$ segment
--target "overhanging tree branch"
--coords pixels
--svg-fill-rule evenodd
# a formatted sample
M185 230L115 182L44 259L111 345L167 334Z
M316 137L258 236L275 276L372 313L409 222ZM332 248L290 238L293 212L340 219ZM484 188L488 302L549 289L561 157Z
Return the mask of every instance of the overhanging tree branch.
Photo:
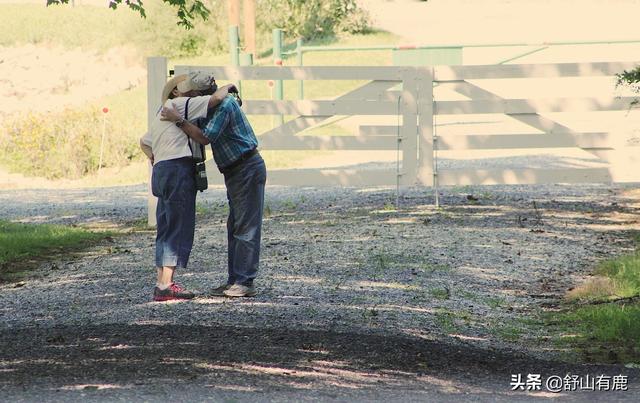
M178 20L177 25L183 26L187 30L194 27L193 23L195 19L200 18L205 21L207 20L210 14L210 10L206 7L202 1L198 0L161 0L165 3L177 9L176 13ZM115 10L120 5L124 3L130 9L139 13L141 17L146 18L146 14L142 0L110 0L108 7ZM47 6L53 5L68 4L70 0L47 0Z
M640 83L640 66L632 70L617 74L617 86L624 85L628 85L632 87L636 92L640 92L640 88L637 87Z

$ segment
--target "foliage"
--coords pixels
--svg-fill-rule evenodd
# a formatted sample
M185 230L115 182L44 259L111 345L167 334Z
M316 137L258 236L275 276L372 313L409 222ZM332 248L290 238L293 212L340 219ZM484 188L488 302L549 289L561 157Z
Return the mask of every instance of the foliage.
M204 48L220 50L225 46L227 33L223 6L220 2L209 0L163 0L163 4L155 3L145 6L141 0L110 0L109 7L115 10L123 4L143 17L150 16L153 22L131 30L128 36L130 40L142 44L157 44L161 54L169 56L186 56L200 54ZM265 46L270 46L270 36L273 28L282 28L290 39L298 38L309 39L333 36L340 33L363 33L370 32L368 14L358 6L356 0L257 0L257 13L260 17L257 22L258 43ZM69 0L47 0L47 5L69 4ZM168 16L166 4L177 10L175 15ZM189 30L187 35L182 32L182 28ZM177 26L173 22L178 16ZM180 26L181 30L170 29Z
M617 74L617 85L637 85L640 81L640 66L632 70L628 71L626 70L621 73Z
M14 118L13 120L5 123L0 135L0 161L12 170L22 173L54 179L61 178L78 178L97 171L99 166L103 119L100 111L96 108L88 110L68 110L55 114L32 113ZM139 137L140 133L123 136L109 124L105 133L103 153L103 167L127 165L139 156L140 152L136 139L130 137Z
M210 11L201 0L163 0L163 2L177 9L176 14L178 20L177 24L188 30L194 27L193 23L198 17L205 21L210 17ZM124 0L124 3L132 10L139 13L141 17L146 18L146 12L142 0ZM123 0L109 0L109 8L116 10L123 2ZM53 5L68 4L70 0L47 0L47 6Z
M192 21L192 28L186 31L175 23L176 17L173 9L162 2L148 2L144 4L144 12L147 18L141 18L121 7L114 11L107 8L79 6L73 8L51 7L47 9L34 5L0 5L0 23L7 33L0 38L0 45L7 46L29 43L48 43L59 44L69 48L79 47L104 51L114 46L134 45L142 57L162 55L170 58L217 54L226 51L228 44L228 33L225 8L221 2L213 0L201 0L210 10L207 22L199 19ZM301 37L307 39L331 38L336 34L353 32L359 33L368 31L368 18L363 10L357 8L355 0L312 0L306 3L300 0L257 0L258 16L256 41L259 48L271 49L273 28L279 27L284 29L289 41Z
M139 47L147 48L152 47L153 53L149 51L144 52L148 55L161 55L169 57L182 57L203 54L219 53L227 47L227 28L223 16L224 8L216 8L212 10L210 19L205 22L196 22L188 32L173 24L173 16L161 5L156 4L146 7L150 18L142 22L135 27L129 28L126 33L126 37L135 37Z
M125 46L134 46L141 57L155 56L180 57L219 53L227 46L226 29L220 15L224 10L213 9L210 20L205 23L200 21L196 22L193 29L186 31L175 24L175 18L170 10L160 3L146 4L147 19L142 19L125 10L110 11L109 9L85 6L71 9L55 8L47 9L31 4L20 5L0 4L0 25L5 28L6 34L0 37L0 46L12 46L28 44L53 44L71 48L79 48L102 51L106 51L114 47ZM59 20L64 20L65 24L60 24Z
M624 71L616 75L617 79L616 86L626 86L632 89L635 93L640 93L640 65L634 69L630 71ZM636 105L640 102L637 99L632 102L632 105Z
M358 7L355 0L257 0L258 14L262 17L258 22L258 28L263 31L269 31L275 28L282 28L288 37L308 39L330 36L343 32L354 33L364 33L369 31L369 18L366 12Z

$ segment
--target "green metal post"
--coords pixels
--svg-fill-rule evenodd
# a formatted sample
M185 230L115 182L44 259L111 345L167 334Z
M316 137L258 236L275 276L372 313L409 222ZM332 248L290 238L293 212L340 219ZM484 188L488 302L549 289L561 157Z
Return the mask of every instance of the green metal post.
M229 49L231 60L231 65L237 68L240 64L240 54L239 31L238 26L229 26ZM240 92L241 89L241 84L240 80L236 83Z
M229 49L231 60L231 66L239 66L239 33L238 26L229 26Z
M273 29L273 57L275 65L282 65L282 47L283 31L280 29ZM274 100L283 100L283 80L276 80L274 84ZM276 115L273 122L274 126L281 126L284 122L284 117L281 115Z
M303 51L302 49L303 43L302 39L297 39L296 45L297 59L297 65L299 66L303 66ZM299 99L302 100L304 99L304 84L303 80L299 80Z

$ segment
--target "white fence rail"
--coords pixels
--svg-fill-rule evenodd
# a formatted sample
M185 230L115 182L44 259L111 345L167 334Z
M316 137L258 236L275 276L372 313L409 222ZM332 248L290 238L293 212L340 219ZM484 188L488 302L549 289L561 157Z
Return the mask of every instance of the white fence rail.
M175 66L176 75L198 70L211 73L218 79L236 82L240 80L370 80L364 85L333 100L284 100L280 101L244 99L243 110L249 115L294 115L294 119L259 136L261 149L293 150L401 150L401 169L360 169L350 168L274 170L269 173L269 184L312 186L317 185L373 186L378 185L432 185L519 183L640 181L640 170L617 169L613 166L638 164L636 153L627 153L627 160L620 160L615 154L617 141L611 133L600 131L576 131L546 116L553 113L627 110L633 97L602 98L597 94L584 98L563 97L506 99L477 84L478 80L579 77L607 77L635 67L638 62L618 63L581 63L514 65L407 67L365 67L357 66L335 67L235 67ZM570 168L439 169L437 163L438 152L443 151L560 148L581 148L612 165L607 167ZM433 121L445 116L463 115L494 114L509 117L531 128L529 133L466 134L443 135ZM322 123L335 116L357 116L365 123L368 116L386 116L390 123L382 125L362 124L353 136L299 135L303 131ZM161 90L166 80L167 65L165 58L149 58L149 120L158 109ZM465 98L461 100L440 100L436 94L441 88ZM214 182L219 176L212 168L209 175Z
M628 110L635 97L600 97L596 94L592 97L584 98L562 97L556 98L506 99L475 84L480 80L548 78L607 77L635 67L637 63L578 63L522 65L434 67L434 85L442 87L470 99L465 100L445 101L434 99L433 114L436 121L440 115L495 114L504 115L530 128L528 133L516 133L502 132L489 135L469 133L454 135L435 134L433 151L436 156L439 151L527 149L579 148L599 158L602 163L600 167L524 168L511 167L492 169L438 169L434 176L439 185L515 184L640 181L640 159L638 153L621 144L618 133L577 131L549 117L550 114L599 112ZM426 179L421 184L430 184Z
M323 185L366 186L377 185L394 185L398 182L403 185L414 185L417 179L418 165L418 105L423 81L430 84L431 68L397 67L232 67L175 66L175 74L182 74L197 70L213 74L219 80L235 81L243 80L372 80L364 85L333 100L284 100L280 101L243 99L243 110L248 115L294 115L294 119L260 135L259 140L261 149L280 150L385 150L401 152L401 170L340 168L322 169L299 169L273 170L269 172L269 184L314 186ZM370 125L364 126L353 136L314 135L299 135L302 131L322 123L335 116L358 116L364 118L371 115L395 118L402 123L391 128ZM165 80L157 80L149 83L149 87L161 88ZM160 65L167 62L162 59L150 59L150 64ZM150 111L156 111L158 106L150 101ZM432 98L430 91L425 91L429 104ZM218 177L212 169L212 179ZM391 90L396 86L400 86L401 90Z

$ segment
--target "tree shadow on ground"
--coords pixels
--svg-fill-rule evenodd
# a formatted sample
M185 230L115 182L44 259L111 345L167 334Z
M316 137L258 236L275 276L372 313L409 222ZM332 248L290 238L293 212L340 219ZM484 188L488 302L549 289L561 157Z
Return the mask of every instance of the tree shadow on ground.
M504 386L498 394L510 395L510 375L521 373L565 374L570 373L623 373L636 378L640 371L612 366L597 366L583 367L537 360L519 353L503 352L466 345L454 345L407 336L361 334L279 328L254 328L207 326L115 325L107 324L82 327L4 329L0 331L1 348L0 357L0 389L15 387L28 388L34 384L45 383L51 388L68 389L78 385L117 385L121 387L139 386L165 380L190 382L208 387L257 391L280 390L383 389L411 385L448 394L469 393L497 393L488 385L497 383Z

